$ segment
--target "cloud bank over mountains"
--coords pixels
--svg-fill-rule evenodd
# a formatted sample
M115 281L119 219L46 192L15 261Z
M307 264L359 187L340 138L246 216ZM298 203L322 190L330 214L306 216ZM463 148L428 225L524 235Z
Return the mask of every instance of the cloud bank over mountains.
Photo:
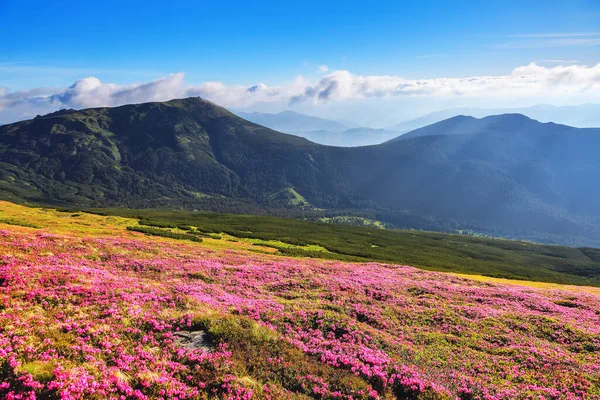
M336 71L322 78L316 85L307 87L304 93L293 99L297 101L309 99L317 101L407 96L535 96L549 94L600 93L600 64L592 67L577 65L547 67L532 63L526 66L515 68L509 76L484 76L464 78L445 78L414 80L409 80L394 76L366 76L354 75L347 71Z
M460 78L407 79L397 76L369 76L357 75L345 70L332 71L312 82L301 76L281 86L269 86L261 83L253 85L230 85L219 82L207 82L197 85L188 84L182 72L149 82L121 85L105 83L94 77L81 78L68 88L39 88L23 91L11 91L6 88L0 88L0 123L7 123L64 108L82 108L108 106L154 101L164 101L175 98L198 96L208 99L222 106L235 108L250 107L255 104L279 102L292 104L307 102L316 104L361 99L408 97L412 96L435 97L469 96L474 97L521 97L583 95L600 97L600 64L594 66L570 65L543 66L534 62L514 69L509 75L483 76Z

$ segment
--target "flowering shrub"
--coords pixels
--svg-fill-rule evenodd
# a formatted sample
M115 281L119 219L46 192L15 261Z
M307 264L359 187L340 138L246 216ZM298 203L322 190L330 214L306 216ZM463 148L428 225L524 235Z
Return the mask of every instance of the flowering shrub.
M227 398L412 399L573 399L600 398L600 297L591 293L486 283L408 267L372 263L358 264L278 257L241 251L213 249L208 245L138 237L63 235L12 228L0 232L0 397L8 399L58 398L165 399ZM208 348L181 347L174 332L204 330L212 343Z

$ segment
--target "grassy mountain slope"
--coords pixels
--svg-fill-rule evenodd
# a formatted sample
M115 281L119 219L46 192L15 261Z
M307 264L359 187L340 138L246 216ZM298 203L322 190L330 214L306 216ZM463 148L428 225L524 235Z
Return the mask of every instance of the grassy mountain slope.
M21 196L31 200L46 198L70 203L89 204L112 203L125 204L146 201L170 204L205 196L223 196L233 198L248 198L257 202L284 188L301 185L307 171L311 170L311 162L306 153L317 146L298 137L281 134L243 120L221 108L198 98L165 102L57 113L0 128L0 146L3 189L16 197ZM290 158L296 162L286 163Z
M459 117L438 123L377 146L342 148L322 146L299 137L283 134L244 120L199 97L167 102L60 112L18 123L0 127L0 195L7 200L24 200L86 206L171 207L202 208L209 202L221 205L220 211L228 211L223 204L243 204L242 212L252 212L252 205L271 208L300 206L284 193L296 193L304 204L326 209L380 210L393 225L401 226L405 215L445 222L444 229L471 229L503 235L571 244L597 245L600 234L600 188L593 183L600 181L600 160L595 149L600 148L600 130L574 128L553 124L542 124L520 115L504 115L480 119Z
M525 242L473 237L421 231L369 228L344 225L327 224L260 216L219 214L177 211L108 209L88 210L101 215L138 218L140 224L170 231L180 232L194 230L203 234L229 235L242 241L251 240L257 245L273 247L284 255L352 261L378 261L409 265L430 270L483 275L495 277L584 285L600 286L600 250L592 248L574 248L537 244Z

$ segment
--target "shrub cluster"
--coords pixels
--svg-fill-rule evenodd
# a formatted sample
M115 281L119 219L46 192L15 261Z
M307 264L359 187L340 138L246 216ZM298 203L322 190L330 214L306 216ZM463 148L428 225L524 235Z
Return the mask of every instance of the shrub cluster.
M173 239L182 240L188 240L196 242L202 242L202 238L191 234L183 233L179 233L173 232L163 229L151 227L139 226L131 226L126 228L131 231L141 232L147 235L164 237Z

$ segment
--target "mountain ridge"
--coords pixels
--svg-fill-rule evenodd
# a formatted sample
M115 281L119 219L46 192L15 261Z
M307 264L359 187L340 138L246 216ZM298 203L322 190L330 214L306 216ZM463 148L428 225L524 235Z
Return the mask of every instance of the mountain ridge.
M308 115L300 113L290 110L286 110L276 114L255 112L249 113L238 111L233 111L233 113L247 120L281 132L303 137L316 143L331 146L349 147L379 144L405 132L399 132L382 129L356 126L349 127L337 121Z
M233 111L234 114L247 120L269 128L291 134L307 131L321 130L334 131L341 131L349 128L337 121L304 114L289 110L285 110L278 113L269 113Z
M329 210L373 210L385 216L393 226L411 227L407 220L439 221L428 225L447 230L467 228L532 239L547 237L566 244L561 235L576 237L579 244L592 244L599 231L600 189L589 183L600 180L600 160L594 150L600 147L600 130L575 128L553 124L542 124L522 116L501 116L480 120L463 117L427 127L431 134L413 134L378 145L346 148L319 145L300 137L281 133L245 120L214 104L197 97L160 103L146 103L109 108L98 108L52 114L0 127L0 198L43 203L51 200L78 207L96 206L209 208L218 211L254 212L255 208L274 209L314 208Z
M522 114L514 113L506 113L506 114L486 116L480 118L464 115L460 115L446 119L406 133L390 140L393 141L422 136L428 136L434 134L440 134L440 130L443 130L442 134L447 135L469 134L480 133L487 131L493 131L509 133L522 132L524 128L539 129L542 127L548 127L564 129L596 129L594 128L574 128L563 124L559 124L552 122L541 122Z
M570 126L582 128L589 128L600 127L600 104L588 103L572 106L554 106L547 104L539 104L527 107L513 108L475 108L477 107L448 109L436 111L405 121L390 126L384 129L395 131L408 132L455 116L462 115L471 116L477 118L482 118L486 116L516 113L524 115L541 122L553 122Z

